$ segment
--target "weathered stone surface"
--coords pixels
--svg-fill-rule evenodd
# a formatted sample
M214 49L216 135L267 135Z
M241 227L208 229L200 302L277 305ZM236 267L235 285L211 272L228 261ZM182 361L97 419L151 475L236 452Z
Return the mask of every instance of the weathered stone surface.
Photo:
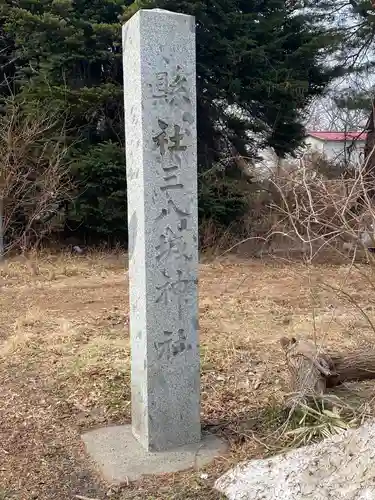
M255 460L239 465L225 474L216 481L215 488L226 495L231 500L375 500L375 423L371 422L357 429L346 431L339 435L312 446L302 448L264 460Z
M132 425L134 434L146 450L165 450L200 441L200 380L197 308L197 265L198 264L196 122L195 22L193 17L157 9L138 11L123 28L126 155L128 192L130 309L132 391Z
M202 466L226 451L226 444L214 436L201 436L197 288L198 246L197 211L196 107L195 70L195 23L192 17L156 9L139 11L125 26L123 32L126 148L128 195L129 259L131 351L132 426L114 426L87 432L82 437L87 452L106 480L113 484L139 479L144 474L166 473Z
M131 426L124 425L103 428L90 431L82 436L88 454L92 458L103 477L109 483L120 484L129 481L138 480L144 475L176 472L191 468L199 469L226 451L226 445L219 439L211 435L204 436L199 443L194 443L163 452L150 452L144 449L140 443L132 436Z

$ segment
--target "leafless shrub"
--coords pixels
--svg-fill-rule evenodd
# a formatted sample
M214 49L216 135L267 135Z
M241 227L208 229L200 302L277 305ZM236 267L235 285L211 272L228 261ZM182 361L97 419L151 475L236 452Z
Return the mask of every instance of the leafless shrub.
M306 159L299 162L298 168L290 170L286 169L273 182L280 195L280 201L274 207L279 218L275 232L298 240L304 249L305 261L307 265L315 261L323 254L325 262L333 256L339 257L342 263L346 263L346 279L337 288L326 282L323 275L315 285L311 284L313 293L314 285L322 290L328 289L336 294L336 300L356 309L373 334L375 332L373 319L353 291L345 283L351 273L357 281L361 280L368 289L369 300L375 289L373 275L374 268L375 232L374 172L367 162L352 169L349 176L345 170L335 179L329 178L317 169L315 163L309 163ZM301 421L304 425L286 433L304 443L317 435L317 430L324 430L324 436L332 432L332 426L345 428L357 425L366 417L368 404L373 402L373 394L363 398L358 408L353 408L343 419L345 398L336 399L334 408L341 408L338 413L325 405L320 403L315 407L300 403L311 389L312 371L318 358L314 356L309 367L300 365L298 375L301 385L298 393L299 397L295 402L287 420L286 428L293 422L292 415L299 415L301 408L306 410L310 424L305 426L305 416ZM341 355L339 368L336 358L333 366L342 377L347 376L347 380L360 381L367 377L372 379L373 367L373 359L369 354L369 346L359 347L363 340L363 333L358 329L358 347ZM318 345L315 318L313 324L314 345L317 351L328 347L330 331L320 332L320 340ZM357 257L364 258L370 266L357 265ZM360 371L365 362L366 367L363 378ZM370 336L370 346L373 341Z
M0 253L1 256L15 248L25 251L42 240L58 225L62 207L71 190L67 157L68 148L65 136L65 124L61 112L41 104L32 112L25 110L27 103L19 102L12 96L6 103L5 111L0 117Z
M322 252L330 251L344 258L348 255L348 249L352 255L365 255L367 260L373 260L371 250L375 245L374 237L375 217L375 204L369 193L373 184L366 165L357 165L351 170L349 176L347 171L333 179L324 174L313 162L301 159L297 168L290 170L284 168L278 178L271 179L279 194L279 200L273 202L273 207L278 216L278 220L273 229L273 234L280 234L298 240L302 246L307 257L311 261Z

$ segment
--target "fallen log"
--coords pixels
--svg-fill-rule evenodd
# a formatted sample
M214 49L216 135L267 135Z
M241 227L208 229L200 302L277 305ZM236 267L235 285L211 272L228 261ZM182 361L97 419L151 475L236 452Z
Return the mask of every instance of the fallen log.
M327 387L334 387L340 385L344 382L353 381L359 381L375 379L375 350L361 348L351 352L335 353L330 354L335 371L336 372L327 378Z
M375 350L367 349L360 349L350 352L337 353L323 352L314 342L307 340L283 337L280 342L286 356L286 363L290 373L293 392L298 393L304 396L314 395L321 395L325 393L326 389L335 387L345 382L375 379Z

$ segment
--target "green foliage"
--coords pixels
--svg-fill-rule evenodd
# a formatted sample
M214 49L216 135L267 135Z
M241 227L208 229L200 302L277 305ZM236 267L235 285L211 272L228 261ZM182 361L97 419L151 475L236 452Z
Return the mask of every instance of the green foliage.
M262 141L265 145L273 146L278 154L283 155L294 150L303 137L303 128L300 114L313 97L321 93L334 73L324 69L321 50L327 45L327 37L324 28L311 30L311 18L284 0L268 0L261 2L254 0L223 0L216 2L197 0L153 0L152 6L196 16L197 44L199 162L201 167L210 167L224 156L231 154L232 145L242 154L254 156L257 144ZM145 3L137 0L125 14L125 20ZM249 132L258 136L258 140L249 138ZM145 4L150 8L150 0Z
M93 240L100 238L115 240L121 238L126 240L127 228L125 166L123 147L124 130L121 50L121 34L119 16L123 10L124 2L119 0L84 1L58 0L33 1L23 0L16 3L6 0L0 10L0 21L4 34L14 42L12 56L16 61L12 83L20 100L26 103L30 114L35 114L35 104L65 109L64 121L69 129L67 140L75 146L72 176L78 190L71 195L74 200L69 210L68 227Z
M235 162L229 160L236 152L254 159L258 146L272 146L280 157L292 152L299 145L304 135L302 120L303 111L314 97L321 94L336 71L324 68L322 50L327 44L328 37L323 29L312 28L310 16L303 14L283 0L271 0L260 3L256 1L223 0L216 2L197 0L137 0L124 12L124 19L128 19L140 8L157 7L196 16L197 46L198 145L199 169L202 175L208 170L209 176L201 175L199 185L199 214L201 220L210 218L226 227L242 215L248 206L242 184L231 178L230 168L218 174L215 165L231 163L236 168Z
M338 108L353 111L365 111L368 115L371 110L371 105L372 97L370 92L362 91L351 91L350 93L344 94L340 93L340 95L335 98L335 103Z
M234 223L244 212L247 207L246 193L241 182L235 179L229 179L213 173L208 175L206 174L200 177L199 182L199 196L198 200L199 220L205 219L212 220L216 223L221 226L227 227Z
M80 1L74 2L70 0L20 1L16 4L10 0L4 2L0 12L0 23L2 17L3 33L14 42L13 56L17 65L15 72L17 88L28 101L36 98L52 100L68 107L70 115L70 123L74 129L77 137L87 139L91 143L111 139L117 142L123 135L121 40L119 17L125 4L122 0Z
M338 29L342 37L342 42L339 55L344 64L347 71L355 72L362 71L370 71L375 65L374 46L375 48L375 19L373 3L371 0L351 0L347 7L347 13L350 21L344 26ZM331 2L330 9L335 9L334 2Z
M375 64L375 16L373 2L372 0L351 0L347 2L339 2L336 0L317 0L311 4L311 10L317 27L321 21L325 22L331 36L336 41L333 47L336 60L340 62L341 70L342 75L364 73L368 72L371 76L371 71ZM361 92L361 88L357 89Z
M74 229L86 238L93 240L105 239L110 242L125 242L127 235L127 212L126 179L124 152L118 144L108 141L91 147L86 151L75 151L76 160L73 165L73 173L78 185L79 191L69 215L68 226Z
M80 187L69 223L94 236L115 239L126 234L126 218L124 161L122 152L124 132L123 108L121 23L140 8L159 7L196 16L197 41L198 149L199 171L203 173L237 153L253 158L260 144L271 146L282 156L294 150L304 135L302 122L303 111L313 97L320 95L335 73L324 66L327 43L332 41L325 28L314 27L310 12L298 10L299 4L280 0L221 0L214 2L207 0L30 0L3 0L0 7L0 75L7 84L0 86L0 96L9 93L10 88L33 109L33 103L45 103L66 111L64 119L69 130L69 141L76 145L74 176ZM226 224L238 216L244 206L241 192L236 193L237 185L226 173L208 185L200 181L200 213Z

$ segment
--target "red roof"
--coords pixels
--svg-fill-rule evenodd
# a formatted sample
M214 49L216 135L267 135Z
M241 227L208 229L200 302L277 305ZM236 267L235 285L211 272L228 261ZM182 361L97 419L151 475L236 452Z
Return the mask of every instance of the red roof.
M356 132L356 131L345 132L323 131L308 131L307 135L321 140L328 141L341 141L343 142L357 140L366 140L367 136L367 132L361 131Z

